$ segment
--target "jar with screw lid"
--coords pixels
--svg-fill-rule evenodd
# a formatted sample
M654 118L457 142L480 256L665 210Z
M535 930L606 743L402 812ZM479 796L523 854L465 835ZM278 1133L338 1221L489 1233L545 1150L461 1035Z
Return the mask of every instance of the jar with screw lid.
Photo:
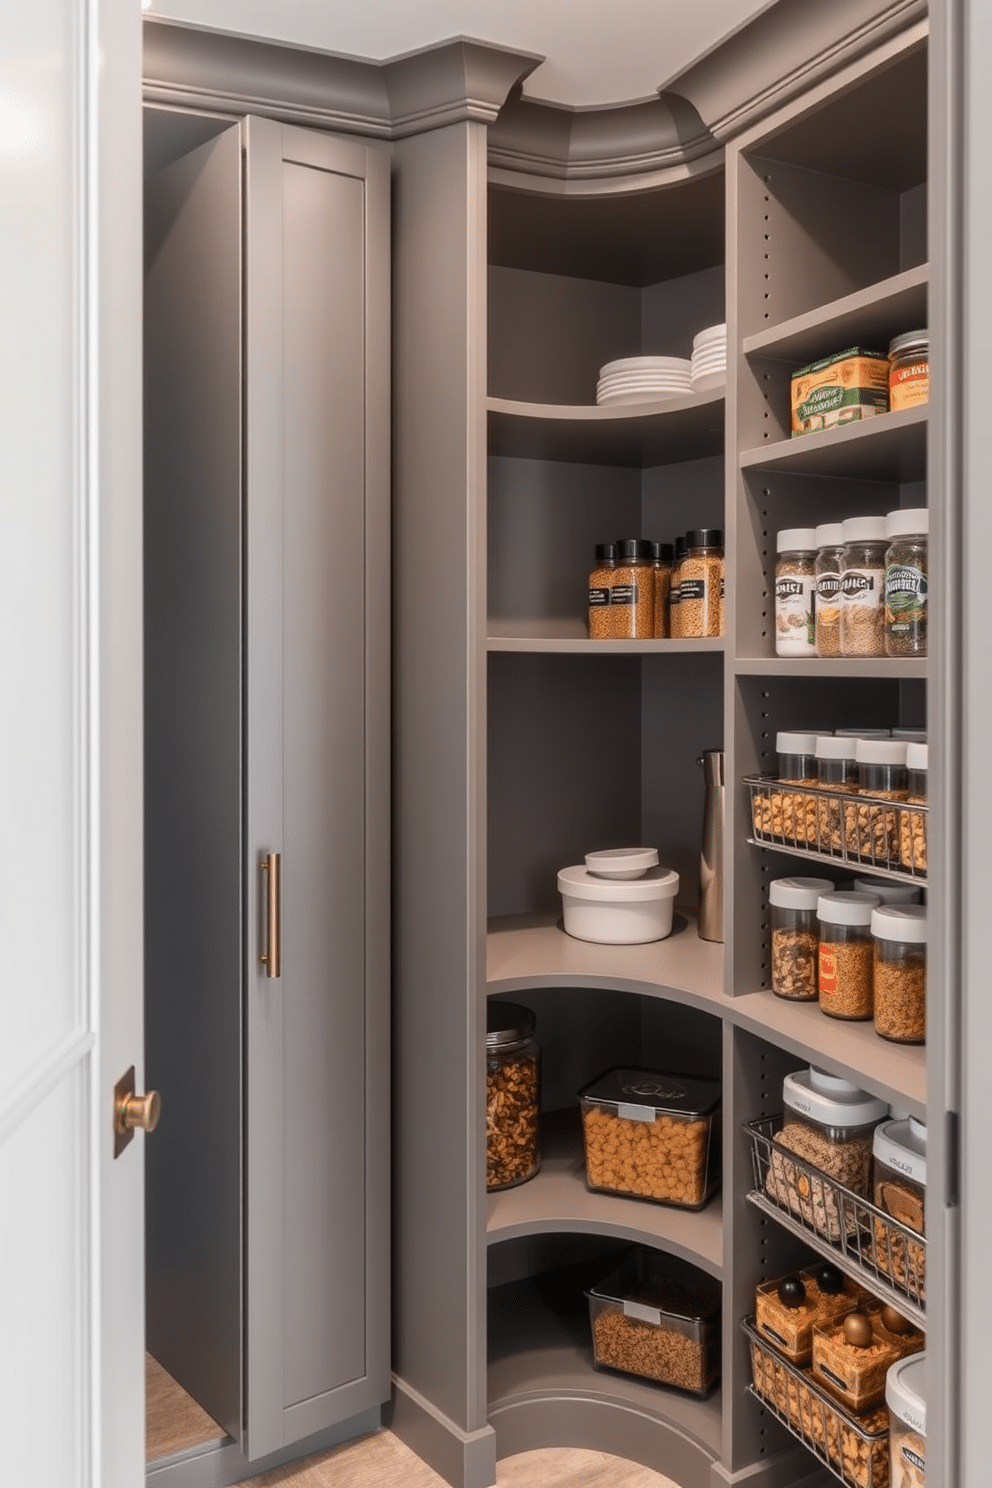
M670 581L669 604L669 629L671 638L681 638L682 634L680 611L681 581L681 572L687 549L686 539L684 535L680 535L675 538L672 574Z
M655 638L668 638L670 634L669 607L674 553L673 544L659 542L652 542L652 565L654 573L653 611L653 634Z
M775 571L775 590L776 654L782 656L812 656L816 654L814 628L814 602L816 555L815 529L785 529L776 534L777 559Z
M536 1019L532 1011L518 1004L491 999L487 1003L487 1188L491 1191L518 1185L533 1177L540 1169L539 1117L540 1053L534 1038Z
M813 877L775 879L768 885L771 923L771 987L777 996L796 1001L817 1001L817 964L819 945L819 931L816 911L819 898L833 889L831 880Z
M889 373L889 402L891 412L918 406L929 402L929 335L927 329L906 332L893 339L889 347L890 368Z
M871 1019L873 1011L873 970L874 950L871 928L872 913L880 903L875 895L846 891L837 891L821 896L817 905L820 939L818 958L818 991L821 1010L829 1016L841 1019L862 1021Z
M827 523L814 528L814 533L817 552L815 567L814 634L816 655L820 657L839 657L841 653L840 632L840 592L843 548L842 537L842 523Z
M590 639L608 639L611 635L611 615L610 610L612 587L617 562L616 543L601 543L595 546L596 565L588 578L588 627Z
M915 872L925 873L927 868L926 812L903 809L900 813L900 860L903 866ZM927 800L928 762L928 744L915 742L907 744L907 805L925 805Z
M691 529L686 535L687 554L681 565L679 580L679 614L680 634L685 638L698 638L723 635L724 610L724 554L722 529Z
M848 519L842 525L843 554L842 558L840 620L841 654L845 657L873 657L885 655L884 624L884 593L887 544L886 518L868 516Z
M840 854L842 849L842 831L841 804L835 797L839 794L853 794L857 788L856 740L836 735L817 735L815 746L818 785L831 794L817 797L815 844L820 851Z
M873 1140L873 1199L875 1207L918 1235L925 1236L926 1226L925 1217L927 1177L927 1128L915 1118L895 1115L875 1129ZM876 1216L873 1223L876 1264L915 1298L925 1300L925 1248Z
M874 966L874 1020L876 1033L894 1042L921 1043L925 1041L926 1019L925 1006L927 911L923 905L881 905L873 911L871 927L875 943Z
M928 572L928 511L925 507L893 511L887 515L886 523L889 545L886 552L884 633L886 654L890 656L925 656L927 652Z
M856 742L856 758L859 796L877 797L881 801L904 802L908 794L907 757L908 745L902 741L861 737ZM860 800L844 806L845 841L849 854L884 867L899 856L899 811Z
M652 551L652 543L643 539L623 539L616 542L617 566L613 573L610 608L611 620L611 635L617 639L648 639L652 637L654 617Z

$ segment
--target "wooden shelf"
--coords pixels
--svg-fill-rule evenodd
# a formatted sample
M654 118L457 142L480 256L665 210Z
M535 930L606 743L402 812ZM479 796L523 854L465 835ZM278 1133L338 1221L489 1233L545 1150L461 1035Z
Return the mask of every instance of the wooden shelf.
M878 283L743 339L742 348L745 356L761 356L790 361L795 369L845 346L857 344L886 351L889 341L900 332L928 326L927 304L929 280L929 264L922 264Z
M899 482L922 480L926 474L926 442L928 407L921 407L876 416L863 421L776 442L743 452L740 457L741 470Z
M558 405L533 404L491 397L487 400L489 455L641 468L721 454L724 447L724 391L719 389L634 406Z
M719 1192L703 1210L691 1211L635 1199L628 1199L592 1192L586 1187L580 1112L576 1109L541 1114L542 1169L538 1175L525 1184L488 1195L487 1237L490 1244L523 1235L553 1232L576 1232L596 1234L657 1246L680 1256L720 1278L722 1273L723 1239L722 1201Z

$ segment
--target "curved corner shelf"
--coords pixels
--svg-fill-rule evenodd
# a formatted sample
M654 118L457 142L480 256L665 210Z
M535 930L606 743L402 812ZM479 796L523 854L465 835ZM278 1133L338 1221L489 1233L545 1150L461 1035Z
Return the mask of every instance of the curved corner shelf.
M811 433L792 439L780 440L740 453L740 467L744 471L905 482L921 480L926 476L926 457L928 406L881 414L862 421Z
M543 405L491 397L487 398L489 455L594 464L628 466L637 468L722 454L724 446L724 392L722 388L643 404L608 407L593 405Z
M582 1134L578 1109L541 1114L542 1168L538 1175L526 1183L487 1196L487 1241L492 1244L530 1234L568 1232L596 1234L657 1247L678 1255L721 1280L723 1247L721 1194L717 1193L703 1210L692 1211L645 1201L591 1192L585 1184Z
M796 368L828 353L824 348L876 344L883 351L892 337L904 331L928 324L927 304L930 266L924 263L743 339L742 348L745 356L762 356L791 360Z
M577 940L563 931L558 911L501 917L490 921L487 942L487 989L488 993L521 991L537 987L598 987L675 999L719 1016L726 1016L730 1003L723 993L724 950L722 944L702 940L697 934L695 917L676 907L673 933L668 938L643 945L606 945Z

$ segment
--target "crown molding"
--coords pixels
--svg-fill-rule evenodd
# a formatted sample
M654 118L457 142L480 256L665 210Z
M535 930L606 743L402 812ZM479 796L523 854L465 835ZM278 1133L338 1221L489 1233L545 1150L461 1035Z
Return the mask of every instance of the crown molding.
M510 50L464 38L458 38L385 62L383 69L391 111L393 138L400 138L468 118L489 125L496 120L509 95L544 59L538 55Z

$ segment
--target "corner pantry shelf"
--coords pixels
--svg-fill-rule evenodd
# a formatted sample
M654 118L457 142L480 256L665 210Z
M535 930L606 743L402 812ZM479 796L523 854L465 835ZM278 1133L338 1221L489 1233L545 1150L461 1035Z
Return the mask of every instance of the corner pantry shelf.
M880 415L858 422L815 432L792 439L776 441L741 453L740 462L741 469L799 475L841 477L848 476L864 480L897 481L905 482L922 480L926 473L926 439L928 408L924 406Z
M765 356L789 360L796 368L830 352L824 348L838 349L851 344L874 345L883 352L892 337L906 330L928 325L927 294L929 282L929 264L922 264L743 339L742 348L746 356Z
M489 455L639 467L722 454L724 443L724 392L722 388L643 404L606 407L591 405L542 405L491 397L487 399Z

